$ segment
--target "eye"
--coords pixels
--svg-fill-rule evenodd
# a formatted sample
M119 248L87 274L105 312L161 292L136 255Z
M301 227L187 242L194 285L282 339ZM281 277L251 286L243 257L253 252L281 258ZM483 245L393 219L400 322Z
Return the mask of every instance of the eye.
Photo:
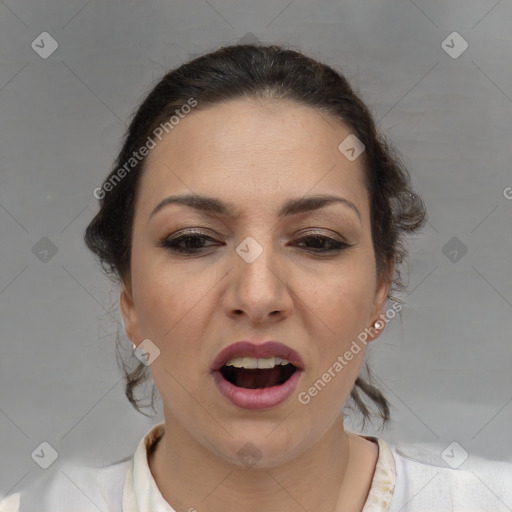
M214 239L204 234L191 232L191 233L178 236L171 238L163 238L158 244L159 247L166 248L174 252L184 254L199 254L206 247L203 243L209 240L214 241Z
M172 251L177 254L190 255L204 253L206 248L210 246L219 245L214 239L200 232L189 232L175 237L165 237L159 241L158 246ZM295 245L301 247L310 252L317 253L334 253L339 252L351 246L349 244L333 238L317 234L311 234L298 239ZM209 240L214 243L206 244Z
M306 250L309 250L313 252L319 252L323 253L332 252L339 252L348 247L350 247L350 245L344 242L322 235L315 234L311 235L305 236L299 239L299 243L295 245L300 245L301 242L306 246Z

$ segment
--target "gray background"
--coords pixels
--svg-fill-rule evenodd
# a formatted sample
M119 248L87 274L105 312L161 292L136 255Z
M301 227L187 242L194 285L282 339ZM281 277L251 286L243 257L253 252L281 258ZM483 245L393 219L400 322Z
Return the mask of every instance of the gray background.
M0 380L0 495L20 489L45 472L30 456L43 440L53 446L60 456L47 473L69 459L99 466L132 454L141 437L160 417L148 419L134 411L125 398L113 350L116 329L119 325L118 291L104 276L82 241L83 230L98 208L93 193L111 167L130 114L162 74L192 56L244 38L289 45L341 69L373 110L381 130L397 145L429 210L429 225L411 244L408 293L402 319L392 321L369 355L379 382L393 404L391 425L382 433L369 429L393 443L408 444L446 466L440 452L454 440L456 458L471 455L462 467L470 466L475 456L512 461L511 426L512 422L511 319L512 300L511 241L512 197L512 81L512 4L511 0L393 1L220 0L166 1L107 0L25 1L0 1L0 333L2 346ZM56 51L44 60L30 45L45 30L59 43ZM459 57L449 56L441 44L455 30L470 46ZM444 44L459 52L461 42L451 37ZM49 245L48 238L57 250L44 256L40 251ZM429 455L418 447L428 444Z

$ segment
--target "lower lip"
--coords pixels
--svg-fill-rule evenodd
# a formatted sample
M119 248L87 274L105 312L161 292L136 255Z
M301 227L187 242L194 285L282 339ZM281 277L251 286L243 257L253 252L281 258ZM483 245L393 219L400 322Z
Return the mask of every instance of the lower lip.
M289 379L284 383L280 385L266 388L251 389L238 387L232 384L223 377L220 371L216 371L212 373L214 381L222 395L235 405L242 408L253 410L269 409L277 406L287 400L296 389L302 373L302 370L297 369Z

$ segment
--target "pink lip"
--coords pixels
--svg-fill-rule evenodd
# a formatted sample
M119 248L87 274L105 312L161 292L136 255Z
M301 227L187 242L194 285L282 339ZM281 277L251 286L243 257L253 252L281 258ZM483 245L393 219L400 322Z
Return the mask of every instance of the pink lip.
M212 365L212 377L221 394L236 406L252 410L268 409L277 406L289 398L296 388L303 372L304 366L303 360L298 353L289 347L274 341L270 341L258 345L247 341L235 343L227 347L218 354ZM297 368L291 377L281 385L265 388L251 389L235 386L225 379L219 370L228 360L238 357L254 357L258 358L279 357L286 359Z
M257 358L280 357L286 359L297 368L303 370L304 366L303 360L296 351L285 345L275 341L268 341L261 344L257 344L247 341L241 341L232 344L221 351L214 360L211 367L214 372L219 370L228 360L239 357L253 357Z

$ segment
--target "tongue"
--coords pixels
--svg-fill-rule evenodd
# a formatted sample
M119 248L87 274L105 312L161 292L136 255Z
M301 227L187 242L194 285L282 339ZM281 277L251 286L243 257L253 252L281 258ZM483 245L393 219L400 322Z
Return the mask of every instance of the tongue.
M282 376L281 369L278 365L270 369L255 369L251 370L245 369L239 369L236 373L236 378L235 385L241 387L253 389L258 388L272 387L278 384Z

